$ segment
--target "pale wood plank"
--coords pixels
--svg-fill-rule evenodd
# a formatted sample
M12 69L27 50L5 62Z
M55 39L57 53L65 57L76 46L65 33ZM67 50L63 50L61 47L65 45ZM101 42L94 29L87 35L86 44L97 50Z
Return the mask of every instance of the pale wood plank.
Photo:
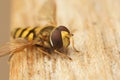
M120 11L119 7L120 3L120 0L105 0L107 1L101 0L56 0L57 8L57 21L58 25L62 25L61 24L66 26L72 30L77 29L77 30L74 34L75 45L80 51L80 53L74 53L70 46L68 56L70 56L73 60L74 61L70 61L66 59L62 59L59 55L55 55L56 58L57 56L57 62L52 59L48 59L46 56L43 60L43 58L41 54L37 54L35 49L29 53L23 52L19 53L14 56L10 62L10 80L63 80L119 80L120 78L120 52L119 54L120 48ZM35 20L34 17L39 16L38 11L41 7L44 2L44 0L33 0L35 1L29 0L23 0L19 1L17 0L13 0L12 17L11 27L28 26L34 26L39 25L38 21Z

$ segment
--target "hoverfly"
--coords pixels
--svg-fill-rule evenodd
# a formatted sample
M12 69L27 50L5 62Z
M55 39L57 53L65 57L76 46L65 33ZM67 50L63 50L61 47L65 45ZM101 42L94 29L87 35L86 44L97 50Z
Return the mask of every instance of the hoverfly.
M55 16L55 9L52 9L56 7L52 5L55 5L55 2L54 4L49 0L48 0L47 5L48 5L50 6L46 8L44 5L40 11L41 12L40 16L40 20L39 20L40 22L47 21L49 22L46 22L52 25L48 25L44 27L39 26L35 27L18 28L13 31L12 33L12 37L14 40L6 44L0 48L0 56L2 56L8 54L12 54L12 56L15 52L20 51L31 46L37 47L37 48L40 52L45 54L49 56L50 57L52 56L49 53L52 51L59 54L60 55L64 57L66 57L70 59L71 59L71 58L61 52L60 51L60 50L65 49L69 46L70 42L70 38L72 38L73 34L69 31L67 27L63 26L60 26L56 27L56 22L55 17L51 17L54 16ZM78 51L74 48L74 44L72 41L73 46L72 46L75 51ZM48 12L44 12L46 11L50 11L48 15ZM42 10L44 9L48 9L49 10ZM43 16L44 15L46 16Z

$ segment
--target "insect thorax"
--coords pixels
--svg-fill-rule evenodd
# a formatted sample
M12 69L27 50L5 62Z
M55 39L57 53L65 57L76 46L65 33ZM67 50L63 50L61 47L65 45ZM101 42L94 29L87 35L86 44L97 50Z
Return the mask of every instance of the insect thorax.
M41 32L37 35L36 39L38 40L37 46L38 45L45 48L52 48L51 44L50 43L50 35L52 31L55 27L51 26L46 26L48 27L44 27L44 28L39 31Z

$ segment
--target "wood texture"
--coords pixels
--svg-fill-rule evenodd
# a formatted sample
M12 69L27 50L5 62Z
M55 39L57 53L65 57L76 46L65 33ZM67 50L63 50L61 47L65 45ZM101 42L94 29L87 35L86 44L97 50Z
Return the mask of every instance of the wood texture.
M74 32L74 36L75 44L76 48L80 50L80 51L81 52L77 53L72 50L71 46L69 47L69 51L67 55L71 57L74 60L70 61L62 58L59 55L53 54L57 59L57 62L52 59L48 59L47 57L37 53L35 49L28 49L28 51L21 51L21 52L14 55L10 62L10 80L120 80L120 10L119 8L120 4L120 0L68 0L56 0L56 6L57 4L56 10L57 24L60 25L64 25L68 27L72 31L77 30ZM34 26L38 25L38 22L33 18L39 15L38 12L45 0L13 0L12 13L12 17L11 28L23 26Z

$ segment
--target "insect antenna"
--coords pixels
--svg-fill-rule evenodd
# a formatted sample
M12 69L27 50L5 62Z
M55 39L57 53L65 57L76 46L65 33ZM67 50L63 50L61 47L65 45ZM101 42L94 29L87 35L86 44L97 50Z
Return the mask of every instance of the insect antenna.
M72 43L72 47L75 52L79 52L80 51L76 49L74 45L73 33L71 39Z

